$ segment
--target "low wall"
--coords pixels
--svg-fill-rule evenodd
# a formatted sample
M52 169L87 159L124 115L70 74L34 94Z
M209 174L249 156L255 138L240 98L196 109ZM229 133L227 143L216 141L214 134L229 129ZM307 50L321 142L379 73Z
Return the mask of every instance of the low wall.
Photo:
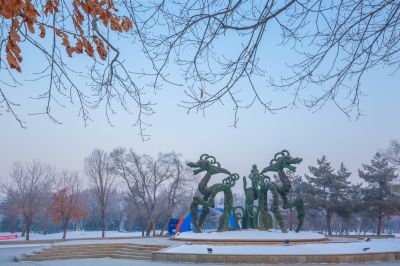
M233 264L240 263L266 263L264 264L291 263L355 263L381 261L391 261L400 260L400 252L376 253L354 254L349 254L311 255L230 255L208 254L186 254L154 252L151 258L155 261L183 262L196 263L229 263Z

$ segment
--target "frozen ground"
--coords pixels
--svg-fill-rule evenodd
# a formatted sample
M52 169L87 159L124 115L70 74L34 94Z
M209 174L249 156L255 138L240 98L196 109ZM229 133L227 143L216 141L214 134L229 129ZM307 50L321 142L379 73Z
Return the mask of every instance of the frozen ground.
M290 255L313 254L349 254L366 253L387 252L400 251L400 239L374 239L368 242L364 241L344 243L310 244L304 244L284 246L285 245L262 246L258 245L250 246L212 246L213 254L224 254L228 255L233 254L269 255ZM207 249L210 245L183 244L183 245L172 247L163 251L169 253L203 254L207 254Z
M280 231L270 231L248 230L243 230L239 231L219 232L201 233L201 234L190 232L184 232L174 237L180 239L188 239L211 240L221 239L230 240L249 240L247 239L256 240L291 240L296 239L300 240L315 239L322 239L326 237L322 234L310 232L303 232L297 233L291 231L287 233L283 233Z
M88 238L100 238L101 236L101 231L68 231L67 234L67 239ZM30 235L30 240L49 240L62 239L62 237L63 233L62 232L58 233L46 234L47 235L32 233ZM106 237L139 237L142 235L141 232L126 232L110 231L106 231ZM1 231L0 236L9 235L18 235L18 239L10 239L10 241L17 240L25 240L25 238L24 237L20 237L21 233L20 232L12 233L2 232ZM1 241L0 239L0 243L1 245Z

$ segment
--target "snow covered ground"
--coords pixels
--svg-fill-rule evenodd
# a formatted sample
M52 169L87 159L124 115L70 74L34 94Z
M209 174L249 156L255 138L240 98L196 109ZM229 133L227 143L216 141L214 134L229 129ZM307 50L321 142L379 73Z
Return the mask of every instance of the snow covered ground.
M139 237L141 238L123 239L112 239L80 240L72 240L64 242L60 242L53 244L56 245L74 245L95 244L105 244L126 243L130 244L157 245L162 245L171 246L179 244L181 244L181 242L173 241L168 238L164 237Z
M228 255L235 254L246 255L244 254L257 255L302 255L325 254L351 254L366 253L389 252L400 252L400 239L374 239L368 242L364 241L345 243L336 243L304 244L284 246L285 245L275 245L263 246L259 245L239 246L214 246L206 245L184 244L179 246L175 246L164 250L163 252L168 253L202 254L207 254L207 248L213 248L213 254L224 254Z
M308 232L303 232L297 233L291 231L287 233L283 233L280 231L270 231L248 230L243 230L239 231L219 232L201 233L185 232L181 233L174 238L183 240L186 239L211 240L223 239L228 240L296 240L322 239L326 236L318 233Z
M101 231L68 231L67 234L67 239L90 238L101 238ZM30 240L51 240L62 239L62 237L63 233L62 232L58 233L46 234L47 235L32 233L30 235ZM138 237L142 236L141 232L126 232L110 231L106 231L106 237ZM16 233L0 232L0 236L9 235L18 235L18 239L10 239L10 241L19 240L25 240L25 237L20 237L21 233L19 232ZM0 239L0 243L1 245L1 241Z

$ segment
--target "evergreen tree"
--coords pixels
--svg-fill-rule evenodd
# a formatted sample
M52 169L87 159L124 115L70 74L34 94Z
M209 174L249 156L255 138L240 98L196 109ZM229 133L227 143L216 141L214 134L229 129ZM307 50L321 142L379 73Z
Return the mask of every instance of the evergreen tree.
M395 168L389 165L388 160L379 153L377 152L369 165L363 164L363 170L359 170L359 177L365 181L367 186L363 190L363 197L364 209L377 218L377 235L381 235L382 226L384 218L394 214L398 211L397 209L398 205L397 198L393 191L393 180L398 177L395 173Z
M322 209L325 213L325 221L327 234L332 235L332 228L331 223L334 214L338 212L342 213L341 209L344 204L348 200L349 196L350 183L348 180L351 174L342 162L339 170L336 173L324 154L321 159L317 159L318 167L309 166L309 170L312 176L306 175L306 179L309 183L308 196L308 201L311 208Z

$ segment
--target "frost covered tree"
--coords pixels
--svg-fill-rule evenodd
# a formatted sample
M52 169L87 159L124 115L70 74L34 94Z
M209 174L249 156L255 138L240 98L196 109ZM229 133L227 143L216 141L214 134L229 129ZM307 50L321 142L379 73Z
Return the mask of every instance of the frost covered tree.
M387 149L384 151L383 156L392 164L398 168L400 168L400 142L397 140L391 140Z
M399 204L396 196L393 191L393 181L398 177L395 173L395 168L389 165L389 163L387 159L383 157L381 153L376 153L370 164L363 164L363 170L359 170L359 177L365 181L367 186L363 190L363 197L364 209L377 219L376 229L377 235L381 234L384 219L389 216L395 214L398 210Z
M108 209L112 192L114 191L116 183L116 179L111 169L111 163L109 155L105 152L96 148L85 160L85 172L88 177L91 184L94 188L94 190L98 204L100 208L100 218L102 234L103 239L105 237L106 223L106 212Z
M317 166L309 166L310 175L306 175L306 179L309 184L308 197L307 197L311 208L322 209L325 213L326 230L330 236L332 233L332 219L334 214L340 209L342 205L348 198L349 194L350 182L348 179L351 174L344 165L343 162L340 166L340 169L336 172L331 166L331 165L324 154L321 159L317 159Z
M155 236L155 228L161 216L167 216L166 220L172 217L181 199L185 199L183 195L187 193L188 189L187 185L190 180L190 172L178 154L173 152L165 154L161 153L155 158L148 155L139 155L132 151L121 148L116 148L110 155L113 161L113 172L122 179L128 189L131 198L137 210L142 210L148 224L146 226L146 235L149 236L152 230Z
M51 203L47 210L51 214L54 224L61 224L63 230L63 234L62 239L66 239L67 230L70 223L73 219L77 220L84 216L87 216L87 212L83 209L82 204L80 181L78 175L74 173L65 170L60 173L60 176L57 181L56 191L53 193Z
M23 232L26 231L26 240L30 240L30 232L34 219L40 212L50 193L51 186L53 179L53 172L49 166L33 160L31 163L27 163L15 162L12 166L10 175L5 184L5 188L7 195L14 203L14 211L21 215L23 224Z

